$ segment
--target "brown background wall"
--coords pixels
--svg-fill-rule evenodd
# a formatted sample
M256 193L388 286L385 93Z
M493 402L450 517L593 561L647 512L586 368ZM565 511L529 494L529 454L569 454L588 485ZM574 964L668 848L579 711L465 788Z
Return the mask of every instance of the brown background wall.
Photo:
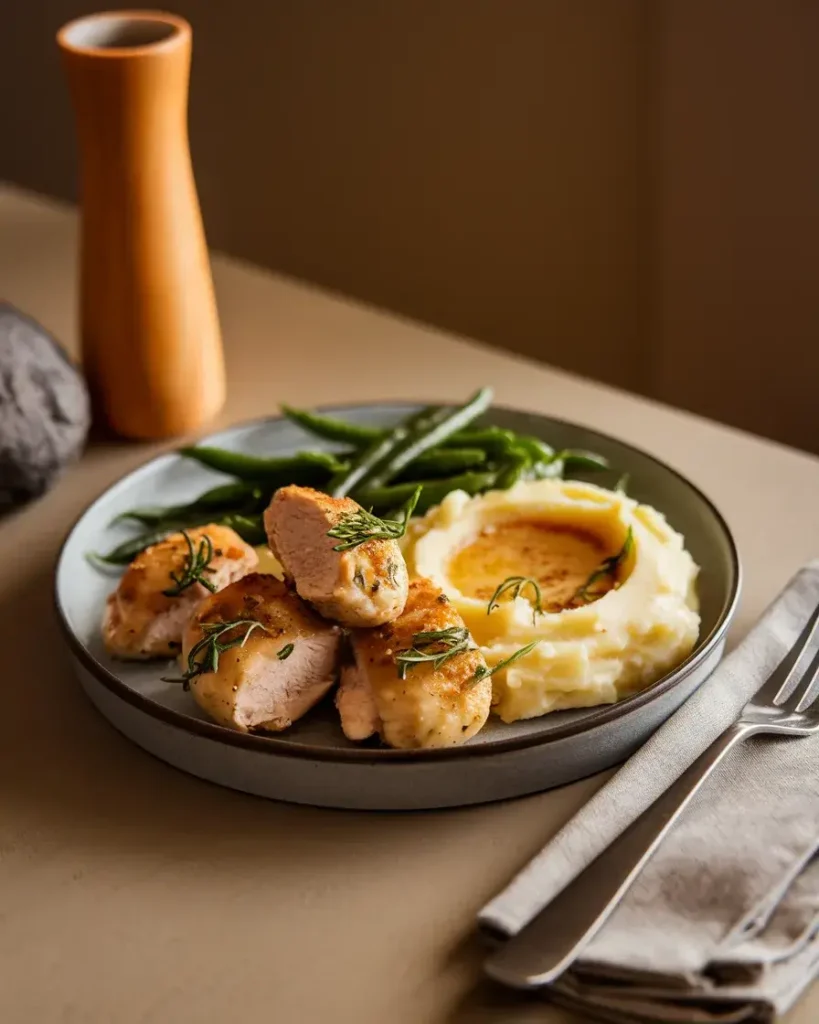
M209 237L214 246L404 313L819 451L814 382L819 378L819 134L816 129L819 88L819 4L804 0L365 0L182 0L171 8L193 21L195 45L191 109L192 148ZM72 126L53 45L54 30L64 21L99 6L42 0L2 15L10 21L0 79L0 95L16 97L0 105L0 176L54 194L72 196L75 190Z
M657 318L649 338L656 341L655 389L661 398L819 452L819 71L819 4L812 0L678 0L665 4L659 83L664 102L658 128L661 181L657 243Z

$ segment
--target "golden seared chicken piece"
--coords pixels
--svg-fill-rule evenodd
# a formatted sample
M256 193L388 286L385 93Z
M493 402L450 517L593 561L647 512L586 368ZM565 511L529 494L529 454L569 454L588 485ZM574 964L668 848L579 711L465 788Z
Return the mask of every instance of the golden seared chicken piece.
M329 532L356 524L356 518L368 514L351 498L334 498L310 488L292 485L277 490L263 518L271 550L282 566L287 577L292 579L300 596L311 603L324 616L347 626L358 627L376 626L395 619L403 610L407 594L408 578L406 565L396 539L371 539L342 551L333 550L344 543L343 538L328 536Z
M212 524L186 531L190 544L183 533L176 533L147 548L131 562L114 593L108 598L103 620L102 633L106 648L113 656L129 659L144 659L176 656L180 650L183 631L197 605L213 590L218 591L256 567L258 560L255 550L228 527Z
M243 732L253 730L282 731L305 714L336 681L342 634L339 627L325 622L282 582L272 575L251 573L201 603L186 629L180 663L196 702L218 723Z
M461 744L473 736L483 727L490 710L492 687L481 652L474 648L462 619L440 589L425 577L411 581L404 613L393 622L371 630L354 630L351 639L355 664L344 666L336 701L345 735L352 740L362 740L377 732L385 743L396 748L428 748Z

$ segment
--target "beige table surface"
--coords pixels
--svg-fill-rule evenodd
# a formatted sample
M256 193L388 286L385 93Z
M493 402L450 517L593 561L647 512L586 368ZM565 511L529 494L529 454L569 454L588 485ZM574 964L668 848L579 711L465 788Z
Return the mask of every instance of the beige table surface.
M5 726L0 744L0 1011L1 1024L219 1024L235 1020L247 1024L397 1024L566 1022L567 1016L488 987L480 981L481 948L472 931L475 912L595 790L603 776L535 797L462 811L394 815L327 811L265 802L192 779L153 759L117 734L87 702L71 674L50 608L53 561L65 529L98 492L159 449L156 445L108 444L92 447L45 499L0 523L0 643ZM735 530L745 567L744 595L733 638L742 633L799 564L819 553L819 460L337 298L220 256L213 261L230 373L229 401L219 423L271 413L280 399L304 405L396 398L457 400L482 383L494 384L499 402L587 423L648 449L682 471L714 498ZM0 188L0 295L36 317L74 350L77 222L72 209ZM789 1024L810 1024L819 1018L819 987L789 1017ZM731 366L716 371L731 388Z

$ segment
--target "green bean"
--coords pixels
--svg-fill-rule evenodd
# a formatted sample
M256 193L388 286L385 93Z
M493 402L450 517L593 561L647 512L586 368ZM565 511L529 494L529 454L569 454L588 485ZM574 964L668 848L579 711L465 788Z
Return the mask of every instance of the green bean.
M159 530L168 525L172 527L182 527L202 525L214 521L215 513L228 511L179 506L153 510L145 509L127 513L113 521L115 523L119 521L131 521L152 530Z
M458 431L442 443L441 447L445 448L454 447L482 448L489 455L502 456L508 453L517 439L517 435L512 431L497 427L487 427L485 428L473 429Z
M501 458L508 455L519 439L512 431L494 427L474 431L468 430L457 432L442 442L441 445L431 451L435 453L468 449L472 451L482 450L486 458ZM355 449L335 453L336 457L343 462L352 462L361 454ZM545 450L549 447L542 442L538 442ZM382 437L389 432L384 431Z
M516 448L510 454L502 465L497 475L496 485L498 489L505 490L510 488L521 479L526 469L532 465L532 461L528 452L522 448Z
M404 470L398 479L399 483L415 479L424 479L429 476L450 475L482 465L489 460L490 453L480 447L470 448L451 448L442 446L424 453ZM339 454L340 460L351 464L359 459L360 455L353 450Z
M455 448L447 449L441 448L425 452L407 466L399 478L400 481L423 480L432 477L447 476L473 469L487 462L487 453L479 448Z
M491 402L492 388L483 388L462 406L453 409L443 408L428 414L416 416L416 426L392 454L384 458L363 480L371 489L383 486L400 474L408 465L421 455L438 445L457 431L462 429L484 412Z
M429 429L445 418L449 411L448 407L436 406L427 406L407 419L405 423L415 429L420 431Z
M357 486L375 466L381 462L407 435L407 427L399 425L386 435L373 441L362 453L348 463L346 468L333 476L327 486L328 493L334 497L344 497Z
M92 563L101 563L111 566L126 566L145 549L151 545L159 542L172 533L185 526L194 525L185 523L174 526L166 526L142 533L122 543L104 555L92 553L88 556Z
M297 409L284 404L280 407L286 417L314 435L329 440L352 445L358 449L369 446L374 442L388 435L394 428L386 428L352 423L305 410ZM430 406L415 414L415 419L433 415L438 412L438 407Z
M183 506L171 506L165 507L158 506L149 508L137 508L121 513L112 520L110 526L122 522L131 521L146 527L155 526L167 518L169 514L177 514Z
M375 467L385 462L402 444L413 431L425 428L442 417L443 410L432 407L427 407L415 413L394 427L379 440L373 441L371 445L348 463L347 470L336 474L328 487L329 493L336 497L344 496L363 483L373 471Z
M233 529L246 543L255 546L265 543L266 535L261 514L253 515L229 514L218 519L219 524Z
M518 435L515 439L515 447L527 453L530 457L532 463L535 464L539 462L548 462L552 460L554 456L554 449L547 444L536 437L527 435Z
M282 404L281 409L285 417L315 436L351 446L355 449L367 448L375 441L388 435L392 429L354 423ZM488 454L501 455L507 453L516 436L513 432L499 427L490 426L483 428L459 430L441 444L446 448L481 448ZM427 407L421 415L431 415L439 411L437 407ZM356 456L355 452L338 455L340 459L349 461Z
M470 494L476 494L492 488L496 481L496 472L486 472L466 473L440 480L423 481L421 494L415 510L416 515L422 514L435 505L439 504L452 490L463 490ZM415 483L402 483L361 490L354 495L362 505L380 510L398 507L407 501L419 484Z
M211 510L201 509L197 512L172 520L167 518L158 523L151 529L143 532L123 542L105 555L92 553L88 556L92 564L100 563L109 566L126 566L146 548L163 540L170 535L181 530L214 523L232 528L246 543L257 545L265 542L266 537L261 513L245 514L235 512L227 513L214 517Z
M528 452L531 464L522 474L528 478L539 479L559 477L565 472L591 471L608 468L608 460L595 453L571 450L555 453L548 444L533 436L516 434L512 431L497 427L459 429L425 447L424 453L441 449L481 449L490 457L507 463L516 461L510 457L515 446ZM394 429L356 424L283 405L282 410L287 417L315 435L331 440L352 445L357 450L339 457L356 464L364 447L371 456L378 441L389 437ZM416 431L422 434L436 429L451 415L446 408L431 406L416 415ZM395 478L407 480L409 472L426 475L423 461L418 471L404 464L405 455L397 450L395 454L402 469L386 474L383 465L378 473L375 466L368 482L371 487ZM452 462L453 470L472 468L456 460ZM386 446L376 450L382 453L389 451ZM362 482L361 474L357 474L358 482ZM389 459L382 454L386 465ZM341 481L341 472L336 477Z
M221 515L227 514L227 510L199 509L194 509L174 516L167 516L151 525L151 529L157 531L165 530L166 534L186 528L203 526L214 522L218 522Z
M123 520L133 520L147 526L155 526L164 520L173 519L202 510L249 510L248 506L256 506L265 500L265 491L250 482L239 482L215 487L203 493L187 505L132 509L122 513L113 520L113 524Z
M215 487L197 497L190 505L203 509L210 508L215 509L224 508L242 502L258 501L263 500L266 492L259 486L251 482L243 481L235 483L226 484Z
M532 479L542 479L561 478L567 473L575 471L596 471L608 468L608 460L596 453L576 450L566 449L557 452L553 452L550 457L534 462L525 475Z
M318 485L326 483L330 476L342 470L342 464L331 453L310 451L283 457L260 457L213 447L202 446L181 448L179 454L217 471L233 476L241 480L267 484L272 488L289 484Z
M364 447L388 433L382 428L349 423L345 421L282 404L281 409L285 417L315 436L329 440L352 445L356 447Z
M582 470L601 470L609 468L609 461L605 457L595 453L581 450L566 449L557 453L556 458L562 459L567 472Z

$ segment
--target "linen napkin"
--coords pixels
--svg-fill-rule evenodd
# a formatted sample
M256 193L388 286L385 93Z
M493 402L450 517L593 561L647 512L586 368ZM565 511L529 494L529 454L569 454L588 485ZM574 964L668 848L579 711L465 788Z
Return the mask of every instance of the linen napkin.
M819 736L800 739L759 737L739 745L709 779L583 956L548 991L549 998L611 1024L706 1022L724 1024L768 1021L791 1007L819 969ZM800 570L741 644L690 699L677 711L499 895L479 913L479 922L497 934L513 936L641 814L737 717L742 707L782 660L819 602L819 560Z

